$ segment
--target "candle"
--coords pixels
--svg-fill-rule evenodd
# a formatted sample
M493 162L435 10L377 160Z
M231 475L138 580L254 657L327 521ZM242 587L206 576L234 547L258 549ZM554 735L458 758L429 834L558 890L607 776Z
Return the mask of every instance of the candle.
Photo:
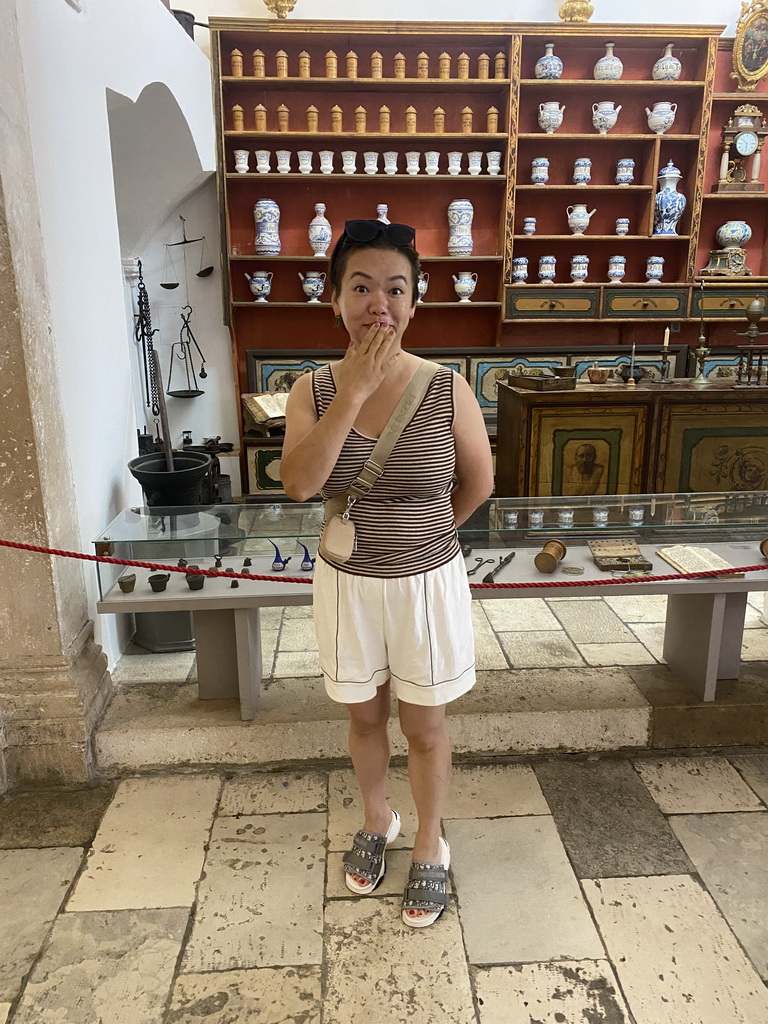
M631 351L631 355L630 366L629 374L630 378L634 376L635 354L635 343L633 343Z
M669 343L670 331L669 327L667 327L664 333L663 348L668 348Z

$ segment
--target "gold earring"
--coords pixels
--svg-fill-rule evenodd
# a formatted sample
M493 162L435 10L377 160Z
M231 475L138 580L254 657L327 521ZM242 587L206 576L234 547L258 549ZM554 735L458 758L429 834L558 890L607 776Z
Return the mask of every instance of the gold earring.
M340 328L342 325L342 321L341 317L338 313L334 318L333 327L336 328Z

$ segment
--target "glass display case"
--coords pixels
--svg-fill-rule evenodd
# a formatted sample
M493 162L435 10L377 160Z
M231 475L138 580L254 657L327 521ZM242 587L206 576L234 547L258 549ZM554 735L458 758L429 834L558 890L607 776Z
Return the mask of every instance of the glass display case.
M717 679L738 677L747 592L768 590L768 491L679 494L499 498L484 503L458 531L471 584L520 584L524 586L480 587L472 592L481 599L544 596L530 585L573 586L561 595L593 597L612 593L667 595L664 659L705 701L714 699ZM133 508L124 510L94 543L98 554L174 567L182 565L284 579L260 580L207 577L99 563L100 613L192 611L200 697L239 696L243 719L254 717L261 675L259 608L312 603L311 579L324 510L320 502L259 505L238 504L172 508ZM744 567L765 564L765 570L696 579L679 578L683 573L729 566Z

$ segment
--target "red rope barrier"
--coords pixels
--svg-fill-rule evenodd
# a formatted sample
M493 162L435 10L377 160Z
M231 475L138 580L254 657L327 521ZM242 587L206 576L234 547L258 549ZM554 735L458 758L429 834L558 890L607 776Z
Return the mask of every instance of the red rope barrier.
M102 555L94 555L4 540L0 539L0 546L9 548L83 560L163 571L205 576L275 582L309 584L313 582L311 577L291 577L272 575L264 575L168 565L159 563L120 559ZM675 581L690 579L713 578L741 573L768 570L768 562L758 565L726 568L689 573L649 576L631 576L577 580L547 580L526 582L488 583L470 583L471 589L507 589L566 588L599 585L620 585L625 583Z

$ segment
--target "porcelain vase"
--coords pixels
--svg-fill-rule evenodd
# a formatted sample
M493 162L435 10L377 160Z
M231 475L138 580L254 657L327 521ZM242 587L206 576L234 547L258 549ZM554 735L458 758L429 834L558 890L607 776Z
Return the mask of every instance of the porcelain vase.
M255 296L255 301L263 303L267 301L267 297L270 293L273 274L264 270L255 270L252 276L246 273L244 275L249 282L249 286L251 293Z
M677 108L677 104L666 101L659 101L653 104L653 109L645 108L649 129L659 135L666 133L674 122Z
M614 127L617 121L618 115L622 108L621 106L615 107L614 101L601 101L592 105L593 116L592 117L593 125L601 135L605 135L610 129Z
M417 284L418 296L417 303L423 303L428 288L429 280L429 272L421 272Z
M657 60L652 69L652 77L654 81L676 81L680 76L682 68L680 60L672 55L674 44L668 43L663 56Z
M574 235L578 235L583 234L596 210L594 208L591 212L587 213L586 204L575 204L566 208L569 228Z
M253 207L255 226L255 241L254 245L256 255L279 255L281 248L279 233L279 227L280 211L277 203L271 199L259 199Z
M302 283L302 289L307 298L310 303L319 303L325 286L326 276L325 272L315 271L307 271L307 274L297 273Z
M745 221L735 220L731 220L720 226L716 233L716 239L719 245L723 248L741 248L752 238L752 229Z
M474 210L471 202L467 199L456 199L449 204L448 211L449 234L448 247L448 254L452 256L460 256L471 255L473 247L472 225Z
M565 104L561 107L557 101L545 102L539 104L538 121L540 128L548 134L552 134L561 126L565 109Z
M327 253L332 237L332 228L325 216L326 206L322 203L317 203L314 208L315 216L310 223L308 231L309 242L315 257L324 257Z
M655 196L654 230L653 235L677 235L677 224L686 206L686 197L677 191L677 186L682 177L681 172L674 166L670 160L667 165L659 174L660 189Z
M620 59L613 54L615 44L612 41L605 44L606 50L605 55L597 61L594 67L594 79L600 81L615 81L621 79L623 72L623 65Z
M469 303L475 290L478 276L477 273L468 272L464 271L452 276L454 281L454 289L458 297L460 303Z
M539 58L535 65L534 74L537 79L544 79L555 80L561 77L563 70L563 63L561 59L554 54L554 43L545 43L545 54Z

